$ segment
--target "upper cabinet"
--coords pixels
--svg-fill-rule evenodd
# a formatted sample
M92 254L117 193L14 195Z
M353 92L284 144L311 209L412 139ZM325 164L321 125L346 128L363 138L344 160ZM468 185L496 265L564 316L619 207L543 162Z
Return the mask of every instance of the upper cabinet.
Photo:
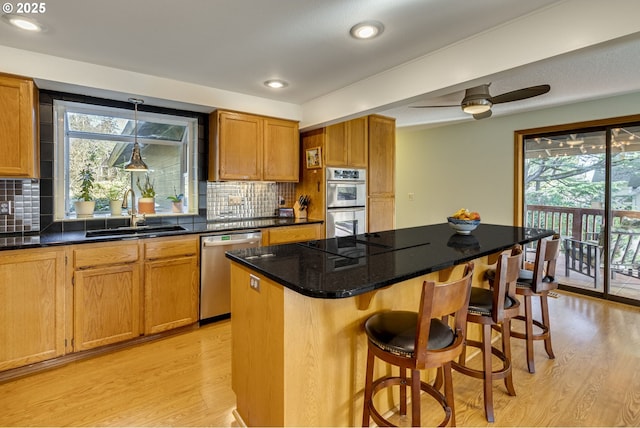
M326 166L335 167L350 167L367 168L367 116L340 123L326 127L325 156L325 160Z
M295 182L299 181L299 134L297 122L277 119L235 112L217 111L210 116L209 181L225 180L288 181Z
M38 91L32 80L15 76L0 74L0 146L3 152L0 158L0 177L7 178L39 178L38 124Z
M368 196L394 196L395 190L395 184L394 180L395 172L395 119L381 116L371 115L369 118L369 125L368 129L369 135L369 155Z

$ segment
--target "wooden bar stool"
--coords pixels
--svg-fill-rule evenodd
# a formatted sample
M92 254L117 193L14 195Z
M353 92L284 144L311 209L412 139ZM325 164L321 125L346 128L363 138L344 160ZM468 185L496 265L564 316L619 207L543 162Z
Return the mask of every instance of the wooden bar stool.
M547 297L549 292L558 288L558 284L555 274L560 245L560 236L556 233L550 239L538 240L533 270L522 269L517 281L516 294L524 296L525 315L514 317L514 319L524 320L525 326L524 333L511 330L511 336L526 340L526 352L528 369L530 373L535 373L534 356L534 350L533 346L534 340L544 340L545 349L550 359L555 358L552 348L551 340L550 323ZM534 319L531 299L535 296L540 297L541 320ZM542 331L534 334L534 325Z
M437 283L430 281L424 281L422 289L419 312L401 311L388 311L375 314L368 318L364 325L368 340L368 347L363 416L363 426L369 426L370 418L379 426L394 426L379 413L374 406L373 399L377 392L392 385L400 385L400 415L407 415L406 388L410 384L411 392L412 426L420 426L421 421L420 400L420 391L424 391L436 399L445 411L445 417L439 426L444 426L450 422L455 426L455 417L451 368L451 363L459 356L463 348L473 263L467 263L463 278L445 283ZM442 368L444 377L444 395L439 389L420 380L420 371L429 368ZM373 376L375 356L387 363L399 367L399 376L385 376L374 381ZM449 318L453 314L453 326L450 326ZM407 370L412 371L407 379Z
M518 315L520 303L516 296L516 281L519 275L522 262L522 251L519 246L509 251L503 252L498 259L496 269L487 271L487 278L492 286L492 290L478 287L472 287L467 318L468 322L482 325L482 341L466 340L465 348L460 356L459 361L452 364L455 370L466 375L483 380L484 392L484 404L486 417L489 422L494 422L493 395L493 380L503 379L509 395L516 396L512 377L510 333L510 319ZM480 349L483 357L483 365L481 370L471 368L466 365L466 346L472 346ZM502 333L502 350L492 346L491 333L496 326ZM493 370L492 355L500 359L502 365L501 369Z

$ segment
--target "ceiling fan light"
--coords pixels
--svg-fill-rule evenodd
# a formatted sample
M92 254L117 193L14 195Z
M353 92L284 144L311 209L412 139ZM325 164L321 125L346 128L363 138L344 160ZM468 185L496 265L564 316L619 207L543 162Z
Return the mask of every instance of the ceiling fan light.
M463 100L461 105L462 109L465 113L474 115L475 114L480 114L485 112L491 109L492 104L490 100L484 99L473 99L471 100Z

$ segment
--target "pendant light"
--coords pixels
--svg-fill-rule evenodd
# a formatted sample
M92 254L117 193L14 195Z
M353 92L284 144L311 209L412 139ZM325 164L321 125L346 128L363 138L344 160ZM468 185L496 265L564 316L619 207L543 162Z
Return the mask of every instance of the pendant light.
M140 148L137 139L138 123L137 116L138 108L138 104L142 104L144 102L142 99L130 98L129 97L128 101L134 104L134 144L133 148L130 162L124 167L125 170L134 171L148 171L148 166L144 162L141 157Z

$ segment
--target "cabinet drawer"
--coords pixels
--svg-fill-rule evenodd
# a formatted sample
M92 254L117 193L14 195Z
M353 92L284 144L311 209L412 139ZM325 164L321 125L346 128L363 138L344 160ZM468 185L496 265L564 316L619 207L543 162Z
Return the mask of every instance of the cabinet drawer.
M193 255L198 255L198 238L188 237L190 238L159 238L144 242L144 259L148 260Z
M320 238L320 224L315 224L311 225L292 226L270 229L268 231L268 241L265 245L275 245L293 242L297 242L313 240Z
M76 269L81 268L118 264L129 263L135 262L139 260L138 246L137 242L132 243L128 242L126 243L121 243L103 244L78 246L73 248L73 264Z

